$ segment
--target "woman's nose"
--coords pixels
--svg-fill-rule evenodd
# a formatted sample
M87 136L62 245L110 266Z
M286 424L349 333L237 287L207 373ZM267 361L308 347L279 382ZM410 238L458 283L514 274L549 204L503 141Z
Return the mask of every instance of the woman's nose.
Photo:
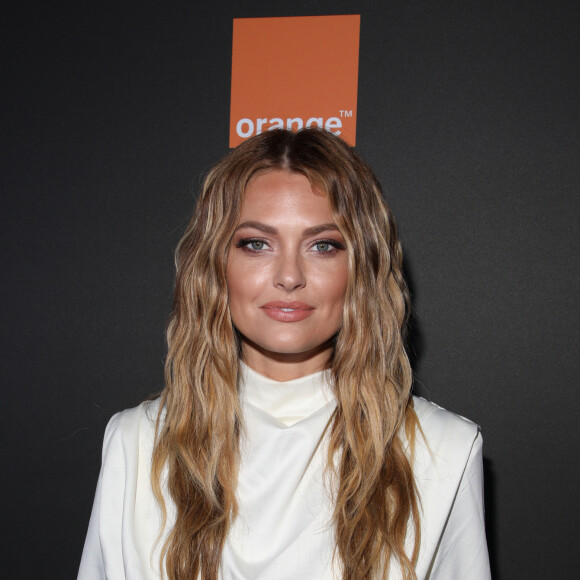
M305 286L306 280L302 263L300 257L293 252L289 252L280 254L277 264L273 282L275 287L290 292Z

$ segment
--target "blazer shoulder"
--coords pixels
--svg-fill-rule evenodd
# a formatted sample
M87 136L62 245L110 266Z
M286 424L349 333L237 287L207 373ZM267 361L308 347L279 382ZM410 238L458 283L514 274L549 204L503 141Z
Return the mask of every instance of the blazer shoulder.
M422 430L426 437L434 440L465 439L471 442L476 438L480 430L479 426L465 417L451 412L423 398L414 396L413 399L414 408Z
M159 398L151 401L145 401L135 407L127 409L117 413L110 419L105 431L103 453L105 454L108 448L112 446L121 446L126 449L131 448L140 441L154 439L155 429L159 407Z
M490 578L483 515L483 483L482 440L478 425L467 419L420 398L414 398L414 406L421 429L416 435L413 470L421 507L421 549L416 575L421 578L477 578L481 580Z
M419 473L424 475L437 473L437 479L457 478L461 476L477 441L481 439L479 426L466 418L446 410L435 404L418 397L414 397L414 408L418 418L421 429L416 438L416 447L415 466Z

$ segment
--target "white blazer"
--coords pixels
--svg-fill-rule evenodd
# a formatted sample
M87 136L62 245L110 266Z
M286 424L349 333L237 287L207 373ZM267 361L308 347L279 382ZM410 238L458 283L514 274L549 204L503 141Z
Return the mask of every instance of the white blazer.
M420 398L414 398L415 409L429 448L418 434L413 468L421 504L421 545L416 571L419 580L491 580L484 525L483 492L482 439L477 425ZM160 513L149 482L158 401L145 403L117 414L110 421L105 432L101 470L78 577L79 580L156 580L160 578L159 553L168 529L156 544L160 528ZM294 578L287 569L275 578L269 576L260 580L278 580L282 578ZM400 569L391 565L389 579L401 579ZM224 580L258 580L236 575L222 574ZM175 516L171 502L167 500L170 526ZM300 579L322 580L320 576L300 575ZM407 538L407 546L412 547L412 538Z

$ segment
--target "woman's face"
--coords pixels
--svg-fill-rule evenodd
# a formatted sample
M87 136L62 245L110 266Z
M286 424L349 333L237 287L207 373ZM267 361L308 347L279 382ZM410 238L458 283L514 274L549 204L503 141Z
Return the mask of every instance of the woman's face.
M233 322L242 336L242 353L244 361L255 370L272 377L282 368L286 377L299 376L321 370L327 361L332 347L328 342L341 327L343 306L348 278L348 261L345 242L334 221L327 196L314 190L305 176L285 170L273 170L255 175L246 189L239 222L233 236L228 258L227 279L230 310Z

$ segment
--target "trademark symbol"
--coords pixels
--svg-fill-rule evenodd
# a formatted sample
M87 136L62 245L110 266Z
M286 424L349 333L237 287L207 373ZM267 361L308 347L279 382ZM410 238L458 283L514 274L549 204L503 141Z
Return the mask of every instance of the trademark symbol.
M344 118L347 117L352 117L353 115L353 111L351 110L339 110L340 117Z

